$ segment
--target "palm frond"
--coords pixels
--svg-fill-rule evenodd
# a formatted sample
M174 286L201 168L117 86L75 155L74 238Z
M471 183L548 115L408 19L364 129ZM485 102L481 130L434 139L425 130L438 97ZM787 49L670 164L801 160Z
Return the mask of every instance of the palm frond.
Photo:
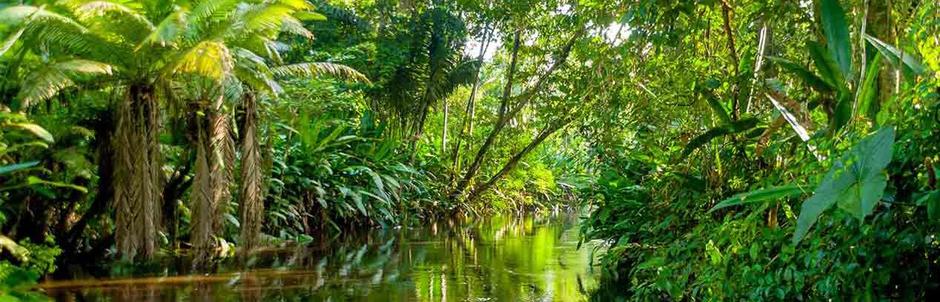
M242 48L233 48L236 62L234 71L237 78L244 83L256 90L268 92L274 94L279 94L282 90L279 84L270 77L271 70L262 57L249 50Z
M24 22L32 20L55 20L59 22L66 23L79 28L85 28L83 26L74 20L65 16L52 12L41 7L26 5L19 5L15 6L11 6L0 10L0 23L16 26Z
M75 79L91 75L111 74L112 70L110 65L98 62L85 60L81 60L75 59L47 65L33 71L27 75L19 94L20 99L24 108L27 108L37 102L51 98L63 90L76 85Z
M305 0L280 0L275 3L282 5L290 7L295 10L300 11L305 11L310 10L314 8L312 4Z
M66 5L79 22L86 25L90 31L110 41L127 46L132 46L140 43L143 38L153 31L155 27L145 15L135 9L120 3L108 1L77 1Z
M116 17L121 18L127 18L129 24L134 24L146 28L153 29L154 25L143 15L131 8L119 3L104 1L91 1L78 4L71 8L80 21L85 22L91 21L95 18L108 16L112 18Z
M69 51L75 53L87 53L100 48L101 44L91 40L87 34L89 31L87 27L68 17L46 10L41 7L19 5L5 8L0 11L0 23L24 27L20 39L27 39L38 42L26 46L34 48L44 46L51 51ZM12 43L16 42L9 39L5 42Z
M153 30L137 47L137 50L146 45L175 46L175 42L180 36L185 29L186 19L189 12L184 9L178 9L159 22Z
M281 31L303 37L309 39L313 39L313 33L306 28L301 21L293 17L288 16L282 19Z
M4 40L2 44L0 44L0 56L1 56L7 52L17 41L24 32L26 28L25 27L21 27L20 29L15 32L5 39Z
M280 66L272 68L272 73L278 77L301 76L308 76L312 77L321 76L330 76L342 79L356 81L366 83L371 83L365 75L350 67L344 65L332 63L315 62L313 63L300 63Z
M192 38L202 36L211 31L214 25L220 24L222 20L230 19L233 10L237 8L239 1L235 0L204 0L197 3L192 9L186 21L187 24L185 32Z
M222 81L226 75L232 71L234 62L230 51L223 41L211 40L201 42L185 52L177 61L173 63L172 73L176 74L183 73L193 74L203 76L218 81Z

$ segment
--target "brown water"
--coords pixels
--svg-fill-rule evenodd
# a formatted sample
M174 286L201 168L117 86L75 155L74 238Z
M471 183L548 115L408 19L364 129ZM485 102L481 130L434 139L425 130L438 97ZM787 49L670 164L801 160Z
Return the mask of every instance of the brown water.
M252 269L241 269L235 264L223 264L212 274L188 274L180 262L168 261L163 265L132 273L135 278L107 278L49 281L42 284L47 294L58 300L69 301L395 301L583 301L597 283L598 270L591 267L595 244L587 242L578 249L578 218L573 214L524 216L498 216L470 221L448 221L395 230L376 230L359 234L349 234L308 247L264 251L254 259ZM127 270L113 269L104 275L128 275Z

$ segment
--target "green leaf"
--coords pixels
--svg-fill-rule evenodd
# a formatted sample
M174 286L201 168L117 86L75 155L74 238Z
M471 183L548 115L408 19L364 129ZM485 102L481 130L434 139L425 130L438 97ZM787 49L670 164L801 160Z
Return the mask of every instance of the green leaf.
M305 21L326 21L327 17L322 14L314 12L307 11L305 12L299 12L294 15L300 20Z
M363 203L362 196L357 192L351 192L350 196L353 200L356 207L360 212L363 215L369 217L368 212L367 212Z
M710 107L719 119L723 124L727 124L731 123L731 119L727 109L723 106L715 95L709 91L703 91L702 94L704 95L707 102Z
M893 128L887 127L862 139L833 164L811 198L805 201L802 205L793 239L794 244L798 243L809 231L822 213L838 203L840 208L848 212L861 221L871 213L881 198L887 183L887 179L883 171L891 161L895 132Z
M928 219L933 220L940 219L940 190L934 190L928 192L919 198L918 197L917 204L920 205L926 205L928 217Z
M872 36L865 34L864 38L871 44L897 68L904 68L904 71L910 75L924 75L928 70L916 59L909 52L903 52L895 47Z
M756 118L751 117L728 123L728 124L710 129L704 133L690 140L684 149L680 156L680 159L684 159L695 150L701 147L718 137L726 135L744 132L757 126L758 122Z
M842 91L848 90L845 84L844 75L840 70L831 54L827 53L819 43L810 41L807 46L810 55L813 59L820 76L828 85L835 88L835 90Z
M34 176L29 176L27 179L27 185L44 185L54 187L65 188L75 190L83 193L87 193L87 188L80 186L75 185L61 182L44 180L38 177Z
M11 48L24 32L26 28L25 25L5 39L1 45L0 43L0 56L1 56L7 51Z
M778 57L768 57L768 59L775 63L778 66L794 74L812 88L820 92L825 93L832 92L835 88L803 66L794 62Z
M737 194L720 202L708 211L710 213L720 209L732 206L747 204L764 202L765 201L778 200L784 198L801 195L803 191L800 186L794 185L786 185L760 189L744 193Z
M845 18L845 13L838 0L821 0L820 10L821 16L821 25L826 37L829 53L836 63L842 75L847 75L851 74L852 68L852 49L850 44L848 28Z
M875 206L880 199L887 184L887 176L883 173L878 173L854 183L848 188L844 192L838 206L858 219L862 220L872 212Z
M829 131L830 134L835 134L851 120L852 116L854 99L850 93L846 91L840 91L837 95L837 101Z
M866 71L864 80L862 84L859 88L858 97L859 98L856 102L858 107L857 114L868 118L873 121L876 120L877 111L870 111L874 109L872 104L876 104L876 100L878 96L878 81L880 67L883 56L879 54L876 54L869 64Z
M20 163L2 166L0 166L0 175L1 175L28 168L35 166L39 164L39 161L29 161L31 162Z
M11 126L25 130L33 134L39 138L47 142L52 143L55 141L51 133L46 130L40 126L35 124L29 123L15 123L9 125Z

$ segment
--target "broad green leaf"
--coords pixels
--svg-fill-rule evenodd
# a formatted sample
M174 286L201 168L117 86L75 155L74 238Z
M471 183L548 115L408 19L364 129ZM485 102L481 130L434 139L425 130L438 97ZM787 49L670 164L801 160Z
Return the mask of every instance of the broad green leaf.
M38 165L40 161L31 161L29 162L19 163L10 165L0 166L0 175L1 175L32 167Z
M897 68L903 68L906 73L914 75L924 75L928 70L916 59L909 52L904 52L889 44L869 35L865 34L864 38L871 44Z
M655 257L647 260L641 263L635 267L635 270L642 271L642 270L655 269L661 267L666 264L666 262L665 258L659 257Z
M830 134L835 134L851 120L853 111L854 98L848 91L841 91L837 93L837 101L834 112L829 131Z
M786 185L760 189L748 192L737 194L720 202L708 211L710 213L720 209L732 206L747 204L764 202L765 201L778 200L783 198L801 195L803 191L798 185Z
M837 65L842 75L847 75L851 74L852 68L852 49L850 44L848 28L845 18L845 13L838 0L821 0L820 6L821 20L821 25L826 37L827 47L830 55Z
M821 78L830 86L835 88L838 91L846 91L848 90L846 86L843 74L830 54L824 50L822 46L817 42L812 42L812 41L807 44L807 48L812 58Z
M872 212L875 206L880 199L887 184L887 178L884 173L878 173L854 183L842 193L842 197L837 206L842 209L851 214L858 219L862 220Z
M51 133L46 130L40 126L35 124L29 123L15 123L9 125L15 127L28 131L33 134L39 138L47 142L52 143L55 141Z
M893 128L888 127L880 130L861 140L833 164L811 198L805 201L802 205L793 239L794 244L798 243L809 231L822 213L838 203L839 207L861 220L871 213L881 198L887 181L883 171L891 161L895 133Z
M835 88L803 66L794 62L778 57L768 57L768 59L775 63L778 66L794 74L806 84L818 91L823 93L832 92Z
M822 213L834 205L837 200L839 192L836 187L843 187L851 184L845 184L837 183L837 181L846 181L848 178L840 178L835 174L841 173L844 168L841 161L837 161L827 173L823 180L817 188L813 196L803 202L797 221L796 229L793 239L794 244L798 243L806 234Z
M876 54L869 64L866 71L864 80L862 84L859 88L858 97L859 98L856 102L858 107L857 114L868 118L873 121L876 119L877 112L872 110L878 96L878 80L880 67L883 56L879 54Z

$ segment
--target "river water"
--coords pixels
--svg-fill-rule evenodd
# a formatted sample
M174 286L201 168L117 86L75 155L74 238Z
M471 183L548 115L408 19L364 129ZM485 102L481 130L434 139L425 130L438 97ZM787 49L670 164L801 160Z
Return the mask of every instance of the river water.
M345 234L304 247L266 250L251 260L251 269L235 264L222 264L212 274L190 274L182 263L170 261L157 266L128 273L126 269L113 269L103 277L43 282L41 286L53 299L65 301L420 301L583 301L597 285L598 269L592 266L596 243L588 242L578 248L578 217L573 213L517 216L495 216L483 219L439 221L409 228L374 230L353 234Z

